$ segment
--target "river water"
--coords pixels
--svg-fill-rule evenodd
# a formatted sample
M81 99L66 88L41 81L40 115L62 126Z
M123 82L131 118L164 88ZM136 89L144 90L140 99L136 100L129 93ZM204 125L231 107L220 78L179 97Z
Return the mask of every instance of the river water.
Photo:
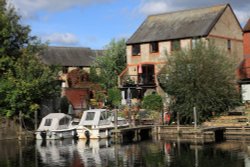
M39 141L24 141L20 142L16 141L0 141L0 167L250 167L250 142L242 141L228 141L220 143L194 144L188 142L159 140L148 140L135 143L119 144L111 144L111 141L105 140L92 140L88 141L84 140L68 140L49 141L45 142Z

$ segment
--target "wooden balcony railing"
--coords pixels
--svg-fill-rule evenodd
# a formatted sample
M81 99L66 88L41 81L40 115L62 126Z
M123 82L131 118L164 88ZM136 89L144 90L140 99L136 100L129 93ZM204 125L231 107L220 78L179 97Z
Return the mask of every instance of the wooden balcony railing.
M155 79L154 75L146 75L140 74L142 75L124 75L120 77L119 82L119 86L123 86L121 87L128 86L134 86L138 85L143 87L144 86L154 86L156 85L155 80Z

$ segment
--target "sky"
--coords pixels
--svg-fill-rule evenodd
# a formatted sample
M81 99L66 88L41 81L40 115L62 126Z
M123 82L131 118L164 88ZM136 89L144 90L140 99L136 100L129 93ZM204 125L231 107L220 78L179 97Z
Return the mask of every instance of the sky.
M146 18L148 15L194 8L206 7L228 3L231 5L242 27L245 25L250 16L250 0L7 0L8 4L9 5L13 6L21 17L22 24L31 26L31 34L39 37L44 42L49 42L49 46L89 47L93 49L104 49L112 39L118 40L122 38L128 39L133 34Z

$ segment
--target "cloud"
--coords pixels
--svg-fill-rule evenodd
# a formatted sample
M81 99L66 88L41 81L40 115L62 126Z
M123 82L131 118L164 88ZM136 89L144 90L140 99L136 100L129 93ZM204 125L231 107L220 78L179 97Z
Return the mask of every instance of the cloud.
M139 7L139 12L143 14L148 15L159 13L161 13L171 10L173 8L170 4L169 2L165 1L154 1L150 0L152 1L142 1L142 2Z
M250 16L249 10L250 6L250 3L247 3L246 0L208 0L210 1L204 0L198 0L200 1L194 0L145 0L141 0L141 2L139 6L136 11L142 14L147 16L148 15L166 12L176 11L179 10L195 8L212 6L215 5L225 4L229 3L232 7L235 13L241 24L245 24L247 20Z
M79 44L79 40L74 34L68 33L55 33L51 34L44 36L42 40L47 41L51 44L64 45L75 45Z
M37 17L37 13L42 11L51 12L56 12L61 11L72 8L73 7L84 7L93 4L110 2L114 0L7 0L8 2L8 4L12 4L22 16L22 17L26 19L29 18L35 18Z

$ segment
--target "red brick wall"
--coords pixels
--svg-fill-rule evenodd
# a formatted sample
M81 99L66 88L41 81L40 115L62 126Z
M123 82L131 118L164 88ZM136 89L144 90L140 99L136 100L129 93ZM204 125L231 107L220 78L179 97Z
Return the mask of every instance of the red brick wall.
M243 45L244 61L243 68L244 78L250 78L250 32L245 32L243 35Z
M87 108L88 100L89 99L88 94L88 89L72 88L68 88L65 90L65 94L68 99L73 106L74 109L78 109Z
M245 34L244 32L243 39L243 43L244 53L243 51L244 55L249 55L250 58L250 32L246 32Z

